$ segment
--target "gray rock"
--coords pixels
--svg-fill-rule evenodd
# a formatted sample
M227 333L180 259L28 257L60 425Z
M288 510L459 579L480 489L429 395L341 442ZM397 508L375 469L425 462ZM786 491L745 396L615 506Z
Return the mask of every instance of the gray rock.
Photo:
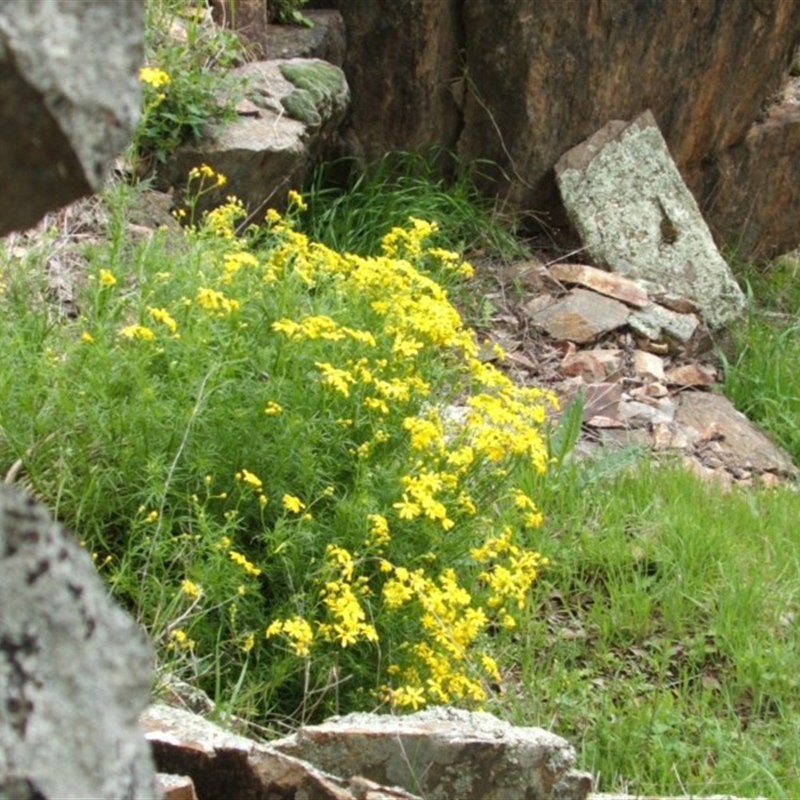
M285 204L286 190L300 185L318 160L331 146L349 103L349 90L342 71L329 63L313 58L253 62L235 70L234 74L247 80L247 98L256 108L256 115L247 115L217 130L210 131L203 141L178 148L159 171L158 180L161 188L185 186L189 170L204 163L228 178L224 186L204 194L199 207L205 209L224 203L229 194L238 197L250 212L260 211L267 205L280 207Z
M142 716L142 722L160 770L190 776L200 798L246 798L250 800L272 800L276 798L312 798L320 800L420 800L407 792L377 785L357 772L345 779L329 774L304 761L278 751L270 746L227 731L201 717L179 709L161 705L149 708Z
M587 796L591 783L590 775L574 770L575 752L566 741L549 732L536 728L515 727L489 714L446 708L432 708L407 716L396 716L358 713L330 720L321 725L304 727L290 737L271 743L272 747L288 755L308 761L319 768L343 777L358 774L384 785L398 785L432 800L506 800L510 798L557 798L581 800Z
M0 194L0 235L35 224L45 213L101 188L108 166L129 140L139 116L140 90L137 71L143 60L143 4L138 0L117 0L111 4L89 0L29 0L18 2L0 2L0 169L6 189Z
M700 321L696 315L691 313L687 314L674 311L654 303L631 313L628 322L631 328L637 333L652 341L674 340L681 343L688 343L692 338L700 325Z
M109 600L87 553L36 503L6 488L0 491L0 739L0 797L160 798L149 749L136 720L148 701L151 653L140 630L122 610Z
M649 110L629 123L615 121L609 123L589 139L566 153L556 164L556 178L569 216L594 260L625 277L657 281L671 292L683 295L696 303L705 321L713 328L720 328L744 312L745 297L718 251L697 205L676 167L652 114Z

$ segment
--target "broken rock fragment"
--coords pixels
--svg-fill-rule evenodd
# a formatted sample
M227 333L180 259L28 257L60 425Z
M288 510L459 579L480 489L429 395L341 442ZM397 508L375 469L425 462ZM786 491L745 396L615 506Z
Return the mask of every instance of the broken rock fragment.
M595 267L579 264L563 263L552 265L549 270L549 275L560 282L579 284L601 294L621 301L629 305L637 307L645 307L650 301L646 290L633 281L616 274Z

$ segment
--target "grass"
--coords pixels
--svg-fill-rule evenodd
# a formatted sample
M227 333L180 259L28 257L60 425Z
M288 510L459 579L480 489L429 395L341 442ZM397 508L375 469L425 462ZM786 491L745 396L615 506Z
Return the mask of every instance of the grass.
M547 394L521 391L480 358L456 308L480 307L481 287L469 282L464 250L504 259L523 251L498 213L477 198L465 174L446 181L428 158L397 153L364 171L343 163L320 171L283 219L273 212L262 226L235 233L242 209L231 203L183 234L161 231L143 241L126 224L139 189L118 184L103 197L110 217L100 242L84 247L69 309L53 301L46 263L52 239L27 250L10 240L0 252L0 472L32 492L79 535L112 593L145 627L156 648L159 680L173 674L207 691L218 704L218 718L273 731L358 708L403 712L432 701L484 707L515 723L548 727L571 740L602 791L800 796L798 650L800 495L791 488L722 491L632 450L590 462L568 458L579 431L577 405L551 430ZM799 459L795 263L783 260L769 270L738 267L750 287L751 311L727 358L725 391ZM218 180L214 174L197 173L193 192Z

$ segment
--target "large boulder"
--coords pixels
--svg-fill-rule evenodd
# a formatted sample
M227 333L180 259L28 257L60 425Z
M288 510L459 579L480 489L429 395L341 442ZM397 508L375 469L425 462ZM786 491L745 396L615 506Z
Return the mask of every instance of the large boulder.
M130 139L139 115L140 91L137 70L143 59L143 5L140 0L117 0L111 4L92 0L30 0L0 3L0 171L5 189L0 195L0 235L35 224L46 213L100 188L109 164Z
M0 729L0 798L138 798L145 799L161 797L147 743L138 725L138 716L149 700L151 652L140 629L108 597L87 553L34 502L6 488L0 491Z
M793 3L782 0L741 0L653 3L625 0L604 3L551 0L401 0L382 5L369 0L325 0L338 6L347 26L348 50L344 68L354 94L350 127L364 155L372 158L392 148L412 149L434 141L456 146L464 162L486 158L500 165L493 176L514 207L533 213L550 211L549 225L565 224L552 170L557 158L613 119L632 119L650 107L683 176L705 213L718 186L719 162L743 146L752 126L779 88L800 37L800 17ZM783 174L798 185L794 152L775 142L769 162L759 161L766 194L760 194L749 240L781 241L774 230L800 230L800 202L786 210L767 188ZM711 210L710 226L729 237L742 226L748 208L717 203Z

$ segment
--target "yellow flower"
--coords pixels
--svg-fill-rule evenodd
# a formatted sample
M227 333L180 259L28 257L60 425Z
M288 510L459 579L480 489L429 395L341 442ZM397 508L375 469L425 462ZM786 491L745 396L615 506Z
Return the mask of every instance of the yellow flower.
M287 510L293 513L300 513L307 506L298 497L288 494L284 494L282 498L282 504Z
M274 401L269 401L264 409L264 413L269 416L274 416L280 414L283 410L281 405Z
M114 286L117 282L116 277L109 270L105 269L100 269L99 274L98 281L101 286L105 287L109 287Z
M202 594L202 588L192 581L188 579L184 579L181 583L181 591L193 600L198 599Z
M260 478L253 473L246 469L244 469L236 473L235 478L252 486L257 489L261 489L263 487L263 483Z
M248 654L254 647L255 645L255 636L253 632L248 632L245 636L241 646L243 651Z
M84 331L81 335L81 341L88 343L92 343L95 341L93 336L88 331Z
M300 193L294 190L289 190L288 195L288 199L289 203L295 205L299 211L305 211L309 208L303 197Z
M139 77L142 82L157 88L163 85L168 85L171 81L169 74L162 69L146 66L140 68L139 73Z
M159 514L158 510L151 510L145 518L145 522L152 523L158 520Z
M162 308L148 307L148 312L153 319L164 324L169 329L170 333L176 333L177 329L177 323L171 315L166 310Z
M229 555L230 559L240 566L249 574L257 577L257 576L261 575L262 571L256 567L243 555L236 551L230 550Z
M130 325L120 329L119 334L124 337L133 340L138 339L144 341L154 340L156 337L154 332L145 326L139 325Z

